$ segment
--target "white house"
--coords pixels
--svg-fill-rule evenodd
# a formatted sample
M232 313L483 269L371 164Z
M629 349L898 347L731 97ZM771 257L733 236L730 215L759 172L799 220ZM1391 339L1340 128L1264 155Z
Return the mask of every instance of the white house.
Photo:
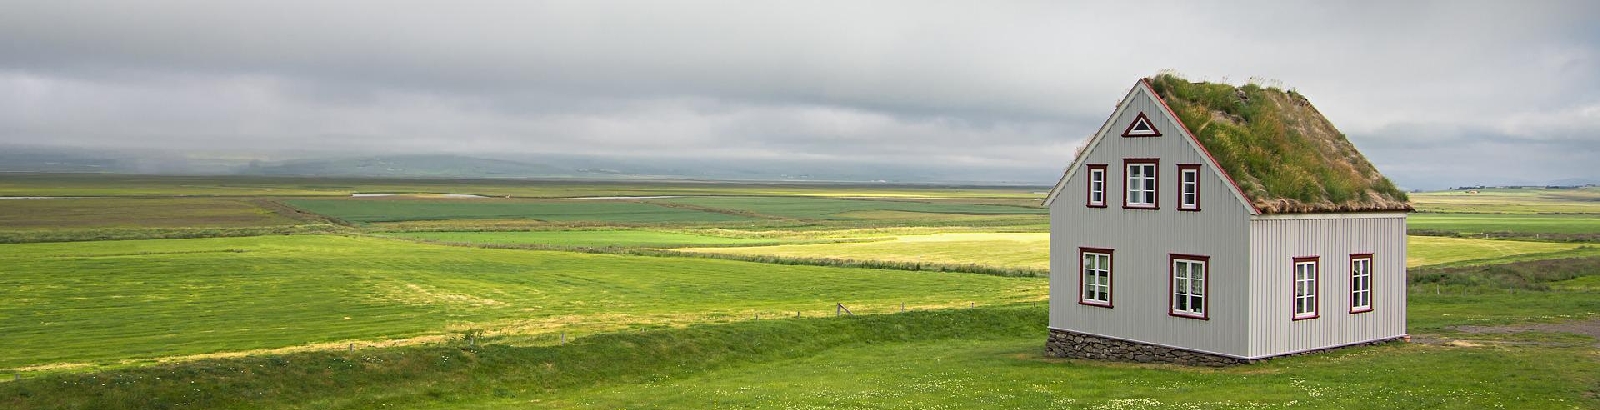
M1398 339L1406 336L1405 216L1412 209L1404 193L1387 180L1301 94L1277 89L1190 82L1168 74L1138 81L1073 161L1046 199L1051 218L1050 333L1046 351L1052 356L1215 365L1247 362L1275 356Z

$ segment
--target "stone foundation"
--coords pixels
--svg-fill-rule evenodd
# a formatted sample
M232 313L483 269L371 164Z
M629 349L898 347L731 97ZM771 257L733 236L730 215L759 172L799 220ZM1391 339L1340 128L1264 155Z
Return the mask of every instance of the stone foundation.
M1049 328L1049 337L1047 341L1045 354L1050 357L1087 359L1147 363L1168 363L1195 366L1225 366L1258 362L1267 359L1246 359L1163 346ZM1380 344L1404 338L1404 336L1356 344L1348 346L1370 345ZM1338 346L1325 349L1319 349L1293 354L1308 354L1347 346Z

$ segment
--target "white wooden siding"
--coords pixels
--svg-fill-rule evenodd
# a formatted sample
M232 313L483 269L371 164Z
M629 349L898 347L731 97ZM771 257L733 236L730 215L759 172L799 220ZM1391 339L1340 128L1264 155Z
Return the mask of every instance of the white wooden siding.
M1250 220L1252 318L1249 325L1249 357L1264 357L1390 338L1405 335L1406 305L1405 229L1406 214L1402 213L1363 214L1261 215ZM1319 256L1318 301L1319 318L1293 321L1292 282L1293 257ZM1373 254L1372 312L1350 314L1350 255Z
M1126 108L1102 130L1107 134L1076 166L1107 163L1106 208L1087 208L1087 171L1070 173L1051 205L1051 298L1050 327L1240 357L1249 355L1245 338L1249 320L1248 228L1251 210L1242 203L1219 172L1208 165L1200 167L1200 212L1178 210L1179 196L1178 164L1207 164L1205 156L1186 141L1179 127L1146 92L1133 92ZM1169 316L1169 254L1209 255L1208 321ZM1079 305L1079 247L1114 248L1112 297L1114 308ZM1126 174L1123 158L1158 158L1158 210L1122 209ZM1119 135L1142 111L1164 136L1125 138Z

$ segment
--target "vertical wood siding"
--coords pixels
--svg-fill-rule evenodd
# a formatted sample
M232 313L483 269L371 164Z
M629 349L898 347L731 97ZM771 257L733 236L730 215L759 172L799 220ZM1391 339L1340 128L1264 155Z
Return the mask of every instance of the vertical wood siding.
M1246 356L1251 280L1248 257L1250 210L1236 198L1218 170L1202 167L1200 177L1200 211L1179 211L1178 164L1205 164L1204 156L1185 141L1180 128L1146 92L1134 92L1127 108L1108 128L1104 140L1089 153L1083 164L1107 164L1106 208L1086 208L1088 171L1075 172L1050 207L1051 226L1050 327L1060 329L1236 356ZM1209 321L1169 316L1169 254L1209 255ZM1078 247L1114 248L1112 294L1115 307L1109 309L1077 304L1080 293ZM1126 174L1124 158L1160 158L1158 169L1158 210L1122 209ZM1120 134L1142 111L1164 136L1125 138Z
M1270 356L1396 337L1406 334L1405 213L1383 214L1330 214L1257 217L1250 222L1251 266L1250 272L1252 316L1249 327L1249 357ZM1320 256L1318 283L1318 318L1293 321L1292 288L1293 257ZM1350 254L1373 254L1372 312L1350 314Z

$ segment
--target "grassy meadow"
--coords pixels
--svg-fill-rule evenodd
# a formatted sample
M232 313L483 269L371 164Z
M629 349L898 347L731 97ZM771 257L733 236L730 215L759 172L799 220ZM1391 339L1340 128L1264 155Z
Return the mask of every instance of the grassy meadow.
M1045 278L930 271L959 265L1041 273L1048 268L1048 223L1037 188L949 187L629 181L420 180L0 174L0 196L104 196L0 202L0 408L1073 408L1600 408L1600 331L1600 260L1600 190L1494 190L1416 194L1409 249L1409 329L1416 341L1350 349L1221 369L1046 359L1041 356L1047 319ZM352 192L407 195L351 198ZM449 198L448 193L485 195L490 198ZM854 314L835 317L840 302ZM668 198L571 199L612 196Z

